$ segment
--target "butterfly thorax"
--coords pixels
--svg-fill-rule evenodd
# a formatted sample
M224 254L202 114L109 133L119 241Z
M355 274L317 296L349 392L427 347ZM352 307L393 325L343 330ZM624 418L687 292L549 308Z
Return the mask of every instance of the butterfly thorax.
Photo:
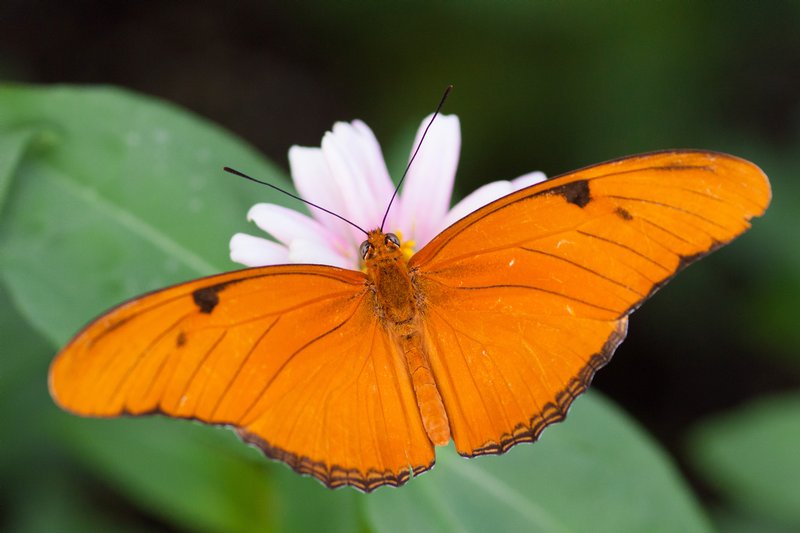
M393 234L385 234L379 230L375 230L369 233L368 239L362 246L367 273L370 280L375 297L375 304L378 316L382 317L387 328L392 329L397 326L410 325L417 315L416 298L407 263L397 239Z

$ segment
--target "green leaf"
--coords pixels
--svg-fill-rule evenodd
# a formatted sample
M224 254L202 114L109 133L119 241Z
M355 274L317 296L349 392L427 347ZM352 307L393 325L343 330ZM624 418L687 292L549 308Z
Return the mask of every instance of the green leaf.
M299 476L284 465L266 460L260 452L243 444L232 432L191 422L156 417L103 420L80 419L63 415L60 421L60 438L71 446L77 458L98 477L115 487L139 507L180 527L201 531L314 531L349 532L357 530L359 494L352 490L331 491L312 478Z
M245 458L235 449L241 445L233 434L195 423L154 417L138 419L92 420L64 416L62 420L64 437L73 444L76 453L90 469L117 486L137 504L172 521L178 526L188 526L199 531L249 531L270 526L269 477L256 457Z
M725 507L717 509L712 509L711 514L712 519L717 531L728 533L797 533L797 528L775 520L762 514L750 514L746 513L740 508L730 508Z
M25 524L33 518L32 508L46 505L47 496L42 492L42 473L46 472L49 481L56 477L47 463L58 456L58 444L48 437L48 424L52 421L55 408L47 397L45 376L52 349L25 321L17 312L11 302L6 288L0 284L0 336L3 352L0 358L0 444L2 451L0 455L0 471L2 475L0 486L0 506L3 510L3 526L15 525L14 530L26 530Z
M236 230L247 230L246 211L255 201L287 202L269 189L256 187L221 171L224 165L236 166L272 182L284 181L283 175L238 139L202 119L166 103L113 88L0 86L0 148L22 144L19 132L36 131L35 141L17 164L7 166L3 183L15 178L7 196L0 229L0 269L20 310L36 327L57 344L62 343L86 321L108 307L134 295L172 283L235 267L228 259L228 241Z
M13 179L14 173L25 152L35 135L36 130L31 128L25 128L17 130L0 130L0 212L2 212L3 205L9 188Z
M12 405L11 401L21 395L26 397L31 381L41 378L41 373L46 370L52 350L51 346L36 334L19 314L12 304L7 288L0 283L0 338L2 339L3 353L0 359L0 435L9 429L5 422L24 414L23 405ZM6 458L0 453L0 464Z
M793 393L760 400L730 413L707 420L696 428L689 441L694 464L721 493L742 508L800 529L800 433L800 394Z
M84 533L88 531L112 531L116 533L154 532L153 523L138 524L132 523L131 517L121 520L113 515L113 509L98 508L97 502L87 501L86 494L75 490L74 484L64 475L57 476L50 472L46 475L36 478L37 486L25 487L25 497L19 498L20 502L15 502L13 522L4 524L4 530L16 533L54 531L61 533Z
M533 445L519 445L503 456L465 459L458 456L452 447L439 451L435 468L400 490L382 489L369 497L367 503L368 516L375 530L381 532L437 530L446 531L535 531L558 532L573 531L614 532L637 531L706 531L710 528L687 487L663 452L627 418L600 396L590 393L576 401L566 422L546 430L541 441Z
M329 490L315 479L300 476L283 464L271 463L270 473L274 488L271 494L271 504L274 511L275 530L293 532L323 531L327 533L352 533L359 530L361 506L364 495L352 489Z
M62 435L85 465L99 476L113 484L139 506L180 526L200 531L242 531L265 530L288 531L353 531L357 520L356 495L353 491L330 491L312 479L298 476L285 465L266 460L259 451L242 443L233 432L192 422L156 417L96 420L65 417L61 421ZM313 502L314 513L307 512L309 502Z

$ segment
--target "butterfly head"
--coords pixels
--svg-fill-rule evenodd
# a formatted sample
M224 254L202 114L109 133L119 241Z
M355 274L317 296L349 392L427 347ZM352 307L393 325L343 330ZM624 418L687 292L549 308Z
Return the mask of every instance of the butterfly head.
M368 232L368 238L360 246L360 253L361 259L366 266L388 260L396 260L404 257L400 239L395 233L384 233L379 229Z
M360 246L359 252L360 258L360 268L362 272L366 272L387 261L401 263L406 265L415 252L416 241L412 240L404 240L402 232L398 231L394 233L385 233L378 229L368 232L368 238Z

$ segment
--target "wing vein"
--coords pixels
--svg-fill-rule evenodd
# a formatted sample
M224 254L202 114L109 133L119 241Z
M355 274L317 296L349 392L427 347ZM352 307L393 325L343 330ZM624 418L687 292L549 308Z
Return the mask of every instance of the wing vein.
M113 390L119 393L123 388L141 362L158 342L165 338L169 333L173 331L175 327L192 314L193 313L188 313L180 317L169 326L162 331L139 353L123 374L121 378ZM102 383L104 379L98 378L97 382ZM110 357L108 361L112 361L116 358Z
M576 230L579 234L605 242L629 251L641 258L662 269L667 273L671 273L673 271L652 258L640 252L634 248L602 236L581 230Z
M558 255L532 248L522 247L522 250L532 253L543 255L549 257L565 262L585 271L589 273L627 290L641 297L644 297L644 295L624 283L609 277L580 263L574 261Z
M325 332L312 339L299 348L283 361L276 371L262 388L259 393L244 412L242 420L249 418L252 410L258 403L272 384L279 376L287 366L296 356L334 332L338 330L348 323L357 313L359 306L355 306L353 311L344 321Z
M212 353L216 350L228 333L228 330L224 330L218 338L214 342L202 357L200 364L196 365L191 380L196 376L198 371L204 364L210 355ZM196 404L200 404L207 391L208 385L208 377L203 384L198 396ZM184 391L184 395L188 388L188 384L187 387Z
M503 289L520 289L531 290L553 295L600 310L615 313L620 311L613 309L604 307L573 296L568 295L561 292L546 289L534 286L518 284L496 284L494 285L470 286L465 286L449 287L455 290L480 290Z
M681 207L666 203L644 198L629 197L618 195L609 195L606 197L625 201L642 203L661 207L683 213L692 216L718 228L723 230L727 229L726 226L722 225L715 221L703 216L698 212L685 209Z
M469 369L469 365L461 340L460 335L464 335L463 333L456 329L454 325L441 314L434 310L434 312L451 330L456 341L461 357L464 361L465 366ZM483 396L479 394L480 400L489 421L492 418L490 412ZM471 371L468 373L476 391L479 391L480 389ZM454 390L458 390L458 388L454 386ZM446 358L442 358L443 363Z
M227 397L230 392L232 386L236 381L249 360L258 347L282 317L279 316L267 327L253 344L245 356L240 362L234 374L228 382L219 396L211 413L211 418L215 420L217 411L225 398ZM199 366L195 370L191 379L193 380Z

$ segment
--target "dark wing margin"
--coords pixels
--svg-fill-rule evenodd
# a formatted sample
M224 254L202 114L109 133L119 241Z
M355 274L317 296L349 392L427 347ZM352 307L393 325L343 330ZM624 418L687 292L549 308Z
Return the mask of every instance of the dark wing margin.
M272 445L259 436L235 427L236 432L243 441L260 449L268 458L283 462L299 474L314 477L331 490L345 486L351 486L365 493L369 493L380 487L385 485L397 487L404 485L413 477L421 474L433 468L435 461L431 461L427 464L407 467L396 472L380 471L373 469L363 472L353 468L345 468L338 465L328 465L324 462L314 461L308 457L298 455Z
M569 408L575 399L588 389L596 372L606 365L611 359L615 351L625 338L627 333L627 320L622 319L619 323L619 327L608 339L599 352L591 356L588 362L568 384L564 389L556 394L554 400L545 404L539 413L534 414L527 423L521 423L515 426L512 432L502 434L497 441L490 441L475 449L470 453L463 453L467 458L482 455L498 455L507 452L510 448L519 443L536 441L547 426L565 420Z

